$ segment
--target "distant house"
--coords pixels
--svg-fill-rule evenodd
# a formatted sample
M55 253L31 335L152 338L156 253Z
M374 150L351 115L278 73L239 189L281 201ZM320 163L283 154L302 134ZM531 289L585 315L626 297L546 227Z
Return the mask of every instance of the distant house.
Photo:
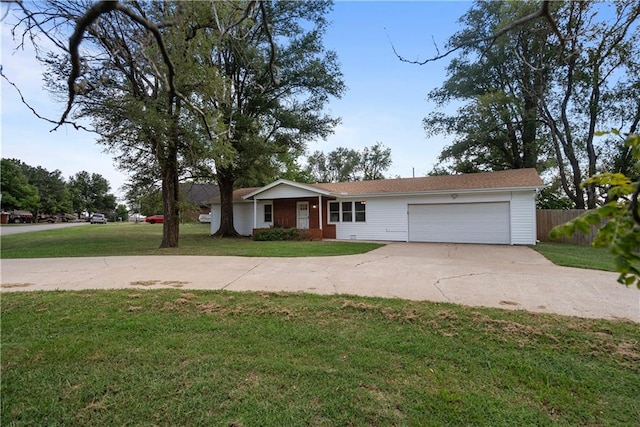
M535 201L537 192L545 185L534 168L459 175L318 184L304 184L280 179L263 187L238 189L234 193L234 226L241 235L251 235L254 229L278 226L310 229L311 235L328 239L501 244L531 245L536 243L536 220ZM212 234L218 230L220 222L220 196L213 199L211 229Z
M214 199L220 195L219 189L217 185L213 184L185 183L181 183L179 190L183 201L198 206L199 209L198 214L209 214L211 207L211 200ZM196 219L199 215L195 215Z

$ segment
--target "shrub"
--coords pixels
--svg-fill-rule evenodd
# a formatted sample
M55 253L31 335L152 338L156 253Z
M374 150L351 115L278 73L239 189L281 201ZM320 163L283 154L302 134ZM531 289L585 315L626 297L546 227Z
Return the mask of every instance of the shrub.
M262 229L255 229L253 239L256 241L284 241L301 240L301 235L299 230L295 228L266 228Z

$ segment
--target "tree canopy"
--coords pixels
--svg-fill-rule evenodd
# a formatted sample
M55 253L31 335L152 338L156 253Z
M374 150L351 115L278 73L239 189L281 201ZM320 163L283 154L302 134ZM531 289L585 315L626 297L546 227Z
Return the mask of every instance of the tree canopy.
M460 53L448 66L448 77L443 86L429 94L441 108L452 101L461 101L462 105L455 114L432 113L424 121L427 132L448 132L456 135L454 143L444 149L440 157L442 164L453 172L535 167L540 171L551 170L558 178L563 192L577 208L593 207L607 199L595 184L580 185L585 178L612 167L627 171L631 163L629 149L604 138L597 139L597 130L613 127L634 133L640 118L640 106L635 96L640 79L638 71L640 52L638 21L640 6L637 2L543 2L548 20L522 18L534 16L540 5L536 2L477 2L460 20L466 27L450 39L449 49Z
M67 96L67 108L59 122L82 126L88 121L123 169L161 183L164 216L162 248L178 246L179 180L185 177L216 177L223 192L222 235L234 234L229 198L236 180L248 174L262 176L287 160L287 153L301 153L306 140L327 135L338 121L321 111L329 96L339 96L344 89L334 53L325 50L321 41L327 24L324 17L332 5L326 1L304 2L214 2L94 2L90 0L49 0L38 3L18 4L22 17L14 29L36 43L40 59L48 68L48 88L58 94ZM38 43L40 35L52 42L46 45Z
M379 142L370 147L366 147L361 151L350 149L343 147L339 147L326 154L320 151L316 151L307 158L306 173L316 182L338 182L367 180L384 179L383 172L387 171L392 164L391 155L391 150Z

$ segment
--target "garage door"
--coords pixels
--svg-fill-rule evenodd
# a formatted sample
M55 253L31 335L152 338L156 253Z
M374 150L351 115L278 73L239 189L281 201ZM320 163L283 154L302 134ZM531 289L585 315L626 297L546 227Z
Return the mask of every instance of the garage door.
M496 202L491 203L438 204L424 205L409 205L409 240L417 242L479 243L500 244L510 244L509 202Z

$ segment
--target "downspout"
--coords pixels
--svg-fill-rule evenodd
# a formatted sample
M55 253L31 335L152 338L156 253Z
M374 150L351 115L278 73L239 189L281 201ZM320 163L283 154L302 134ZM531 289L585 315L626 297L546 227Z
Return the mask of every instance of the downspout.
M257 198L254 197L253 216L254 221L253 224L253 229L256 229L257 227Z
M322 233L323 227L323 213L322 196L320 195L318 196L319 220L319 227L321 231L321 240L323 237L323 231Z

